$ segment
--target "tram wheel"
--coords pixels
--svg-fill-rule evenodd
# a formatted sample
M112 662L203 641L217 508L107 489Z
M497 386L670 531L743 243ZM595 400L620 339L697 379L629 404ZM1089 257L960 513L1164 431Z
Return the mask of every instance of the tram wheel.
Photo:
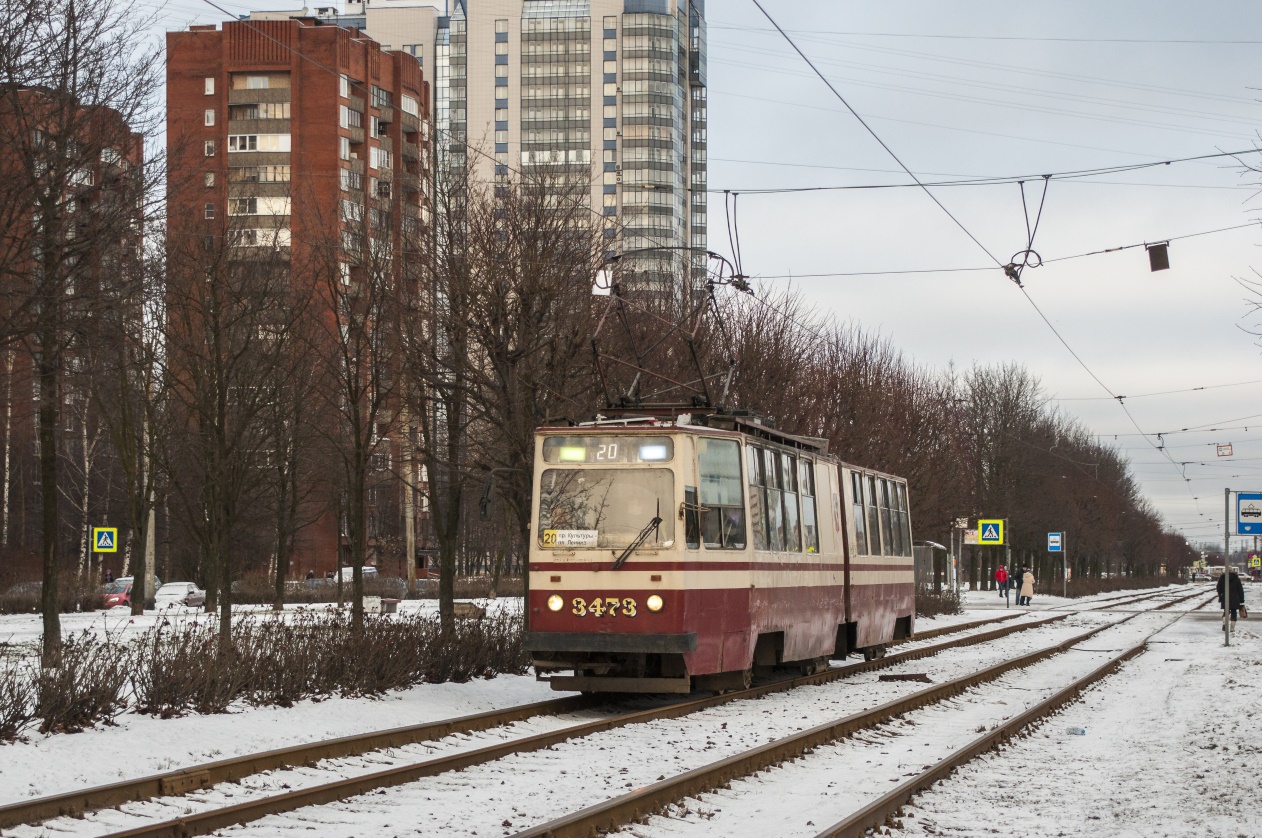
M876 646L868 647L863 650L865 662L884 658L886 654L886 647L883 643Z

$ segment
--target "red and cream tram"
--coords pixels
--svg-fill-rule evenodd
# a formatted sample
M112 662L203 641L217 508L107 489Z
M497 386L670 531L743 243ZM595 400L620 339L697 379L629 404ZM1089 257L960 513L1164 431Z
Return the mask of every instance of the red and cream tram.
M856 651L879 656L888 642L913 633L914 579L907 487L903 479L844 464L827 454L824 441L783 434L750 418L727 415L681 416L665 419L618 420L575 427L541 428L536 436L529 600L531 634L526 639L538 677L560 690L685 693L695 689L727 689L747 684L755 671L786 665L812 670Z

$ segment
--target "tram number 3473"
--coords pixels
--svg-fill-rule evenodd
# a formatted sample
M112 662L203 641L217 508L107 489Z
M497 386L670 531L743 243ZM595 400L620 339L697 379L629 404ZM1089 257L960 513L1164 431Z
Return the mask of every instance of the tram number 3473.
M597 617L635 617L638 613L636 599L628 597L619 599L618 597L595 597L589 601L582 598L573 598L571 612L578 617L592 616Z

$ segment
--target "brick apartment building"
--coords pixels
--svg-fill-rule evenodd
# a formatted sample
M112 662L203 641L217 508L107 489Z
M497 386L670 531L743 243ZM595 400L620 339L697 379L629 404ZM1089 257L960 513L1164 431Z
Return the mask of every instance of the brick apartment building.
M406 52L385 50L355 29L311 18L270 21L234 21L167 34L168 151L172 175L169 187L170 235L195 237L230 234L243 259L266 243L291 263L290 282L312 282L303 266L319 259L332 242L389 240L392 266L404 288L416 288L418 265L408 259L402 242L424 236L430 221L431 160L430 95L419 61ZM383 474L400 460L397 438L374 460L383 473L369 501L369 560L389 576L404 574L406 518L403 485ZM300 580L311 570L319 576L350 560L334 477L308 501L326 509L298 534L289 575ZM338 263L348 286L359 268L350 258ZM415 519L423 517L420 503L411 503Z
M88 423L88 356L126 331L142 327L138 301L124 292L124 284L136 281L141 240L143 139L118 111L102 106L85 106L65 93L40 87L0 87L0 253L0 318L13 333L0 358L0 445L0 535L11 578L32 577L38 570L37 550L41 543L41 452L43 427L64 457L84 455L76 446ZM116 506L106 510L87 475L64 467L55 479L63 496L58 550L68 568L73 555L85 565L92 558L83 532L109 514L120 514Z

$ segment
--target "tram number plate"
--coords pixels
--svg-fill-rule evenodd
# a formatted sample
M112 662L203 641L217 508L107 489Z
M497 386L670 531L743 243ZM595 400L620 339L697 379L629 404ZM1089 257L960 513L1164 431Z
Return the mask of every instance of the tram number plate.
M596 597L589 600L579 597L572 599L572 613L579 617L593 616L598 618L605 617L635 617L638 613L636 599L628 597L623 598L613 597Z

